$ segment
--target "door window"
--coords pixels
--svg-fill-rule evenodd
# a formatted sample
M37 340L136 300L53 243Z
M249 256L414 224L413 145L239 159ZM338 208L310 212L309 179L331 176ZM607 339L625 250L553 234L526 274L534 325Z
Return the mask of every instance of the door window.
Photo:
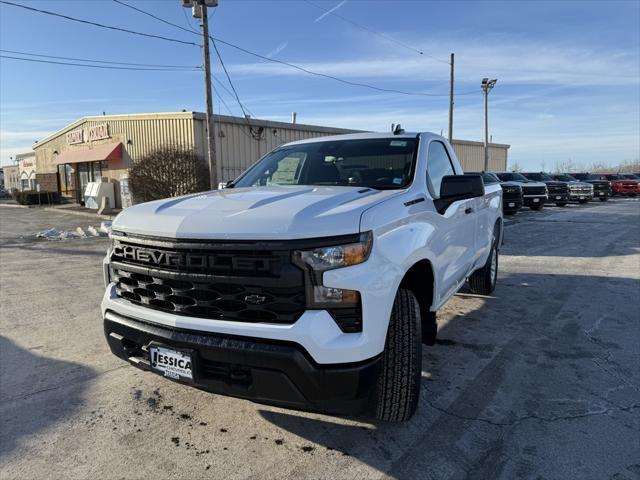
M445 176L455 174L451 161L444 145L438 141L434 141L429 145L427 163L427 185L433 199L436 199L440 197L440 190L442 179Z

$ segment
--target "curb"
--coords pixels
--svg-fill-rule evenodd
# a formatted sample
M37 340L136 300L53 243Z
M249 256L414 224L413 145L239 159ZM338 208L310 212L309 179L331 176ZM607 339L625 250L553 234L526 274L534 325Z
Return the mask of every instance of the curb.
M94 218L98 218L104 220L113 220L115 217L115 215L100 215L92 213L86 212L81 212L60 208L44 207L43 210L79 216L89 217Z

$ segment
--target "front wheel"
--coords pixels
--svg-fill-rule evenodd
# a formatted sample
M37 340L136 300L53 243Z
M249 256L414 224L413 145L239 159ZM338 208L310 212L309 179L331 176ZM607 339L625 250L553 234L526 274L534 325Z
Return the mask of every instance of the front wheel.
M469 278L469 286L474 293L481 295L490 295L494 290L497 282L498 266L498 253L497 242L494 240L489 257L483 267L473 273Z
M382 360L381 370L379 375L373 400L373 413L376 419L391 422L400 422L405 421L412 417L416 410L419 398L422 366L422 346L421 323L419 305L415 296L411 291L404 289L399 289L396 295L390 319Z
M590 201L587 199L581 199L583 200L579 200L580 205L581 204L584 204Z
M567 202L558 202L557 201L556 206L561 207L563 207L567 205Z
M608 197L601 197L598 199L602 202L604 202L608 201Z
M535 211L539 211L543 209L543 204L542 202L534 205L532 205L530 207L530 209Z

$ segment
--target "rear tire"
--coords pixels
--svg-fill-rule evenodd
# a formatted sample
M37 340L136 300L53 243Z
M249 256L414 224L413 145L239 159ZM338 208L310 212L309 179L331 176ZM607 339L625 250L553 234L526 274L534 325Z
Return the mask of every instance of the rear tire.
M421 323L419 305L415 296L411 291L404 289L399 289L396 295L390 319L384 351L382 355L382 364L373 400L372 410L376 419L384 421L395 422L405 421L412 417L416 410L420 392L422 365L422 346Z
M540 204L532 205L531 204L530 209L535 211L539 211L543 209L544 205L543 203L538 203Z
M489 257L485 265L481 268L475 271L469 278L469 286L474 293L481 295L490 295L494 290L497 282L498 266L498 252L496 239L494 239Z

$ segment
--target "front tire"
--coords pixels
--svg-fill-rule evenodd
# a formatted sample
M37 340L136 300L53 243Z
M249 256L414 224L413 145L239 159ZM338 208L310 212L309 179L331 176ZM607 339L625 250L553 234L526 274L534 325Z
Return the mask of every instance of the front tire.
M581 204L584 204L588 202L589 202L589 200L583 199L584 200L579 200L580 205Z
M559 202L555 204L557 205L555 206L561 207L565 207L567 204L567 202Z
M601 197L598 199L602 202L604 202L608 201L608 197Z
M531 205L530 208L531 210L538 211L542 210L544 206L542 202L534 205Z
M422 343L420 311L418 302L415 296L411 291L404 289L399 289L396 295L390 319L384 351L382 357L382 364L373 400L373 413L376 419L384 421L395 422L405 421L412 417L416 410L419 398L422 366Z
M497 282L498 266L498 252L496 239L494 239L489 257L483 267L473 273L469 278L469 286L474 293L481 295L490 295L494 290Z

